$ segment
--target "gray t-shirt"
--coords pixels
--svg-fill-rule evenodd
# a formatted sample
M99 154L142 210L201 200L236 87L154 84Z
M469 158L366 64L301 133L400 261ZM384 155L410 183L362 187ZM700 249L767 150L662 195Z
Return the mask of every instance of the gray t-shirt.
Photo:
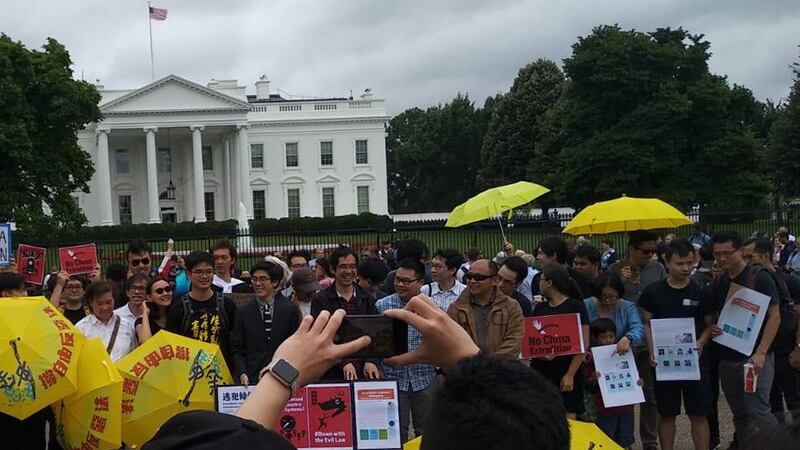
M486 325L488 318L488 314L491 308L492 303L481 305L471 302L470 304L476 317L476 331L477 333L476 340L479 347L482 351L486 351L486 344L485 340L486 330Z
M631 277L630 281L624 281L625 291L624 299L637 303L640 296L646 287L655 282L665 279L667 275L664 266L656 261L650 261L640 269L635 269L631 266ZM632 265L629 260L623 260L614 264L611 269L613 272L621 275L621 268Z

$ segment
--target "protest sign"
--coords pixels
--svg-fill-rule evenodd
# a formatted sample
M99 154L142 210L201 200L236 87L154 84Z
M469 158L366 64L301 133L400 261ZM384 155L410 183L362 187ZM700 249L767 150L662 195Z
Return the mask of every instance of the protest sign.
M656 380L661 381L694 380L700 380L699 360L697 352L697 345L694 318L674 318L670 319L651 319L651 329L654 357L657 364L656 369Z
M542 358L550 355L555 356L578 354L584 352L583 332L579 313L529 317L524 319L524 338L522 344L522 357L527 359L536 358Z
M306 388L302 388L297 392L295 396L291 397L284 408L276 428L279 433L297 449L311 448L311 441L309 429L308 398Z
M41 247L32 246L24 244L18 245L17 260L17 272L23 278L26 283L37 285L42 285L45 273L45 263L46 249Z
M97 254L95 244L86 244L77 246L69 247L59 248L59 253L61 269L72 275L92 273L95 269L97 264Z
M399 416L398 390L396 381L365 381L353 383L356 429L355 433L358 449L392 449L401 447Z
M220 385L215 388L215 408L217 412L229 414L235 414L236 412L246 399L255 389L256 385L245 386L243 385Z
M0 224L0 267L8 267L11 265L12 249L12 236L11 225L7 223Z
M720 314L717 324L722 330L722 334L712 339L715 341L747 356L751 355L762 326L770 301L770 297L748 288L732 283L727 300Z
M347 384L317 384L307 386L308 418L308 425L310 432L310 448L353 449L353 416L351 386Z
M599 372L598 382L604 406L608 408L613 407L637 404L645 401L642 388L638 384L639 376L634 357L633 352L629 351L622 355L616 353L617 345L597 346L591 349L596 371Z

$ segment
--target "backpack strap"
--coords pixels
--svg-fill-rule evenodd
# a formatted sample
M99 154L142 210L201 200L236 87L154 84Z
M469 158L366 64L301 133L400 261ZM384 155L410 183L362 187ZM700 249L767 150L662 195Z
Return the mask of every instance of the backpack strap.
M191 304L191 300L189 299L188 294L184 294L181 298L181 300L183 307L183 315L181 323L181 334L186 335L188 328L191 316L194 312Z
M115 321L114 328L110 337L109 342L106 349L109 356L113 350L118 334L121 322L120 316L115 315Z
M225 299L223 293L217 292L216 294L217 310L222 322L222 326L225 331L229 332L230 330L228 326L229 322L226 311L224 305L224 301Z

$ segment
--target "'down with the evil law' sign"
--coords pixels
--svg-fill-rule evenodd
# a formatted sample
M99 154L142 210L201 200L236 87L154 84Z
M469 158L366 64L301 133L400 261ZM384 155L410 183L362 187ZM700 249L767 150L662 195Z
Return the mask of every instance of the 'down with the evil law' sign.
M583 340L583 332L579 312L570 314L561 314L545 316L529 317L524 319L524 336L521 351L523 358L529 359L576 354L585 352Z

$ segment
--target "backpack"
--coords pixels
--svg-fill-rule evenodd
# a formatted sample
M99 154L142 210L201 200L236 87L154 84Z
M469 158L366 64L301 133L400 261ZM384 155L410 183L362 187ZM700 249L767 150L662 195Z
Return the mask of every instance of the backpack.
M192 307L192 302L188 294L185 294L180 298L183 306L183 317L181 323L181 334L186 336L188 332L190 323L190 317L194 314L194 310ZM221 319L221 328L226 331L230 331L229 326L229 321L224 306L224 295L220 292L215 292L216 311Z
M755 289L757 277L760 272L766 272L774 281L779 294L779 307L781 322L777 334L779 336L792 336L793 340L797 329L797 314L794 308L794 300L791 296L784 280L782 279L774 272L761 266L756 265L750 266L746 284L746 288Z

